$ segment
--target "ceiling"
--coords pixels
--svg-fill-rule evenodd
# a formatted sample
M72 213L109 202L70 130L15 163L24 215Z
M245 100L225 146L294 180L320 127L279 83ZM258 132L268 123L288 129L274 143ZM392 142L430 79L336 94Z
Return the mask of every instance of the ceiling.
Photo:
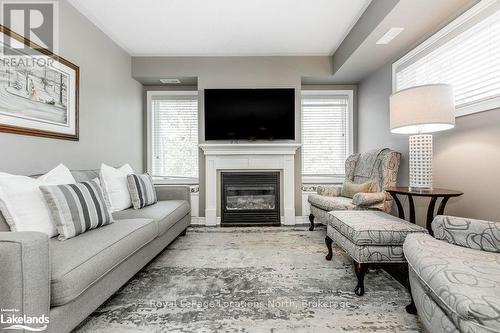
M332 55L372 0L133 0L68 0L71 4L132 56L280 56Z
M324 83L358 82L372 72L385 64L396 60L410 50L479 1L480 0L399 0L375 26L371 27L363 23L372 19L367 15L363 15L354 28L368 29L361 39L349 34L333 56L334 72L332 76L323 79ZM378 46L377 41L392 27L400 27L405 29L388 44ZM344 61L339 61L337 55L343 49L344 45L353 45L357 47L352 47L348 55L344 55ZM375 0L370 7L377 5L379 0ZM365 14L369 14L369 8Z

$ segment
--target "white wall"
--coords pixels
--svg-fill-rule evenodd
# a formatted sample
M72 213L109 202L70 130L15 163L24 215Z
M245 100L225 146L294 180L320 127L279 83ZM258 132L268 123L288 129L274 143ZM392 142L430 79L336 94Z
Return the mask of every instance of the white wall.
M149 82L165 77L198 77L199 103L200 142L204 142L204 114L203 89L208 88L266 88L281 87L296 88L296 142L300 143L300 131L301 107L300 100L301 80L303 76L311 76L326 77L331 73L330 57L263 57L132 57L132 76L140 81ZM300 188L301 182L301 157L300 150L298 150L295 161L295 178L296 188L295 201L296 215L301 215L302 205L302 200ZM204 157L200 149L200 216L204 216L205 195L204 176Z
M120 165L129 162L136 171L142 171L142 86L131 77L131 57L106 36L95 26L65 1L60 1L59 6L59 29L60 33L59 48L59 55L80 67L80 141L76 142L3 133L0 132L0 145L1 149L0 172L7 172L23 174L34 174L46 171L61 162L73 169L83 169L98 168L101 162L113 165Z

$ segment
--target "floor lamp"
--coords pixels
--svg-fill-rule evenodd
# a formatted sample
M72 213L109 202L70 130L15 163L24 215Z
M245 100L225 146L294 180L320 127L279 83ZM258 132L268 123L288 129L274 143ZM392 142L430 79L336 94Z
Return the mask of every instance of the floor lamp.
M430 133L450 129L454 127L455 123L455 113L453 89L450 85L444 84L432 84L414 87L399 91L390 96L390 127L392 133L401 134L414 134L409 137L409 184L410 188L421 189L432 189L432 175L433 137Z

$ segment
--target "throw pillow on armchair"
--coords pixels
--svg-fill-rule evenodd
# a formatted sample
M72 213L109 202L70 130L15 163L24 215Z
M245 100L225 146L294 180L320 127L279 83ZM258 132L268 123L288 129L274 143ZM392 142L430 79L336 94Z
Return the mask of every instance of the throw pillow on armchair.
M370 193L375 192L377 191L377 187L376 183L372 180L359 184L357 184L349 180L346 180L343 185L341 191L341 196L349 198L353 198L355 194L360 193Z

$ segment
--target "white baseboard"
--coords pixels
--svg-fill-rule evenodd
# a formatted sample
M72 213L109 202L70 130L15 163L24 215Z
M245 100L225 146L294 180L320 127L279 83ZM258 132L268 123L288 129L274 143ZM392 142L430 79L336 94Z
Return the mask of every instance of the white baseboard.
M295 222L294 224L290 224L287 226L292 225L309 224L308 216L296 216L295 218ZM191 219L191 224L194 225L199 225L204 226L206 225L205 221L205 217L198 217L192 216ZM217 226L221 225L220 224L220 217L217 217ZM283 217L282 216L281 219L281 224L285 226Z
M205 217L196 217L192 216L191 219L191 224L194 225L203 225L204 227L205 223Z
M310 223L309 220L308 216L296 216L295 223L296 225L301 224L308 224Z

